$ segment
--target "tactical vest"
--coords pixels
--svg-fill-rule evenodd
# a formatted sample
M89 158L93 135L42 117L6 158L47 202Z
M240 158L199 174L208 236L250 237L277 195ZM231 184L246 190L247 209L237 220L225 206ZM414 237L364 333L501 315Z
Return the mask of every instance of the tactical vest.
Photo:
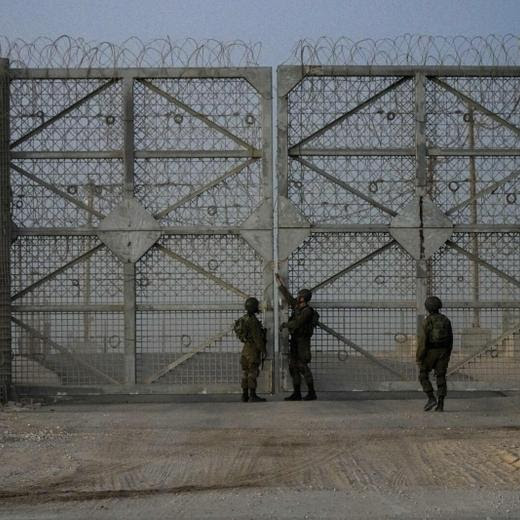
M249 315L244 315L235 321L233 329L237 337L242 343L246 343L249 339L249 328L247 322Z
M428 340L429 346L442 346L446 344L450 341L452 336L451 329L451 324L449 319L445 315L441 314L433 314L429 316L430 323L431 322Z

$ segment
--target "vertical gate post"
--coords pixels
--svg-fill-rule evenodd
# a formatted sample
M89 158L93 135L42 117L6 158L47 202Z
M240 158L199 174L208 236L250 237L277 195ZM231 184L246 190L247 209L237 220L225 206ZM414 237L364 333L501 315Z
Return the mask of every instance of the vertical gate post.
M285 87L283 72L279 66L277 73L277 169L277 195L274 201L275 206L274 217L274 240L275 244L274 259L276 263L275 270L285 282L288 278L288 260L284 259L280 260L278 256L279 245L278 242L278 196L288 197L288 91ZM280 320L279 311L285 312L288 308L286 303L282 298L281 309L278 303L280 300L278 289L276 288L275 304L277 309L275 317L275 327L278 368L275 374L276 390L277 392L287 385L283 379L285 375L283 371L283 353L288 351L288 336L279 334L279 324Z
M420 203L420 215L422 220L422 199L427 193L427 152L425 130L426 123L425 106L425 75L418 72L415 76L415 114L416 118L415 133L416 163L416 195L419 199ZM428 289L428 270L427 261L423 258L416 260L416 305L417 315L416 332L419 333L422 322L424 320L426 312L424 304ZM424 245L424 239L422 233L422 221L421 219L420 226L421 258L423 257Z
M478 221L478 201L476 197L477 193L477 176L475 160L475 155L469 156L469 195L472 200L469 207L470 211L470 223L476 225ZM471 261L470 266L472 285L472 295L473 301L478 302L480 298L480 282L479 265L476 261ZM468 106L469 119L468 124L469 149L473 152L475 148L475 134L474 109L470 106ZM479 256L479 252L478 233L471 233L471 253L477 257ZM472 328L480 328L480 309L476 306L473 310L473 319Z
M270 207L273 208L273 167L272 163L273 157L272 104L272 73L270 68L262 77L261 99L263 159L262 164L262 199L271 201ZM263 271L263 299L265 306L263 318L265 328L274 332L268 336L267 341L268 354L271 359L271 367L266 366L265 374L269 377L267 383L271 392L275 391L276 379L275 372L278 366L276 358L276 343L277 327L275 327L274 311L275 301L273 301L273 262L264 258ZM274 232L271 210L271 245ZM269 257L274 258L272 253Z
M135 361L136 353L136 270L134 262L125 262L123 270L124 280L123 294L124 298L124 366L125 380L126 384L135 384L136 378L136 365ZM124 151L123 155L124 171L124 197L128 199L134 197L134 117L133 94L133 78L124 78L123 83L124 137Z
M6 400L8 390L11 384L11 331L10 268L11 225L10 202L9 142L9 63L7 59L0 59L0 400Z

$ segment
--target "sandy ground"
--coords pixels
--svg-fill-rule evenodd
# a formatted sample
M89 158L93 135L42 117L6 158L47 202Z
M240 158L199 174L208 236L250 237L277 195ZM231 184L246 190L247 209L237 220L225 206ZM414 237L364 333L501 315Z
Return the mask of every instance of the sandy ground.
M10 405L0 411L0 518L12 520L33 519L174 519L197 518L248 519L357 518L364 519L419 518L446 519L451 518L520 519L520 394L459 394L447 401L446 413L422 412L423 399L421 394L320 395L320 401L287 403L273 396L268 403L234 403L235 397L165 400L159 403L102 404Z

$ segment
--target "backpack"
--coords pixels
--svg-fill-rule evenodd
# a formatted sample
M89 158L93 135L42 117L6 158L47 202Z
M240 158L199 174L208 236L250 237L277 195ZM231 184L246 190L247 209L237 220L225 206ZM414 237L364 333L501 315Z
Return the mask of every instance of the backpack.
M318 312L313 308L312 307L313 313L312 323L313 329L317 327L319 323L320 316Z
M451 338L451 324L449 319L445 316L441 314L435 314L430 317L431 321L430 341L435 344L439 343L443 343L447 341Z
M249 335L248 334L248 329L247 322L248 316L244 315L235 321L234 325L233 330L237 337L242 343L247 343Z
M320 316L318 312L313 308L311 307L313 314L311 322L307 332L308 336L312 336L315 328L317 327L319 322Z

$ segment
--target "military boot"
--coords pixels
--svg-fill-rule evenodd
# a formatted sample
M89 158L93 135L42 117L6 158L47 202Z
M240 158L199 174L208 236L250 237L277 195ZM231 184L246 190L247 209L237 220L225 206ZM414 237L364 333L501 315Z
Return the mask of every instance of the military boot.
M439 396L438 398L437 405L435 409L435 411L439 412L443 412L444 410L444 396Z
M424 407L424 411L429 411L433 409L437 404L437 401L434 396L433 392L430 392L426 395L428 395L428 400Z
M254 389L250 389L250 395L249 400L252 402L264 402L267 400L264 398L262 398L257 395L255 390Z
M249 398L248 391L248 389L243 389L242 395L241 398L242 402L248 402Z
M306 401L316 400L317 398L317 396L314 389L314 385L312 384L308 386L308 392L306 396L302 398Z
M286 401L298 401L302 400L302 397L300 387L295 385L294 388L294 390L292 394L284 399Z

